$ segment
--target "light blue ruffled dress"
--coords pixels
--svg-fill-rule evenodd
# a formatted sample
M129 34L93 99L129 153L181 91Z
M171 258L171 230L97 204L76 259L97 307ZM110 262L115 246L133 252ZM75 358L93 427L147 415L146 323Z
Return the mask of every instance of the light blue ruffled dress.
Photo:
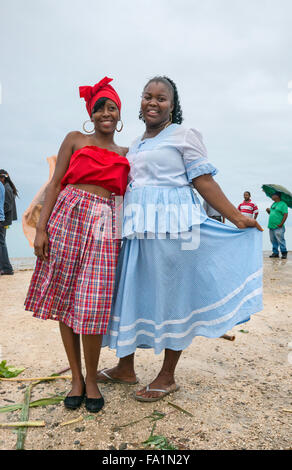
M106 334L103 339L103 345L115 349L118 357L124 357L134 352L137 347L150 347L158 354L164 349L183 350L190 344L195 336L220 337L237 324L248 321L251 315L262 309L262 233L254 228L241 230L208 218L191 184L192 179L204 174L216 175L217 171L208 160L201 134L195 129L188 129L173 123L155 137L143 140L139 138L132 144L127 155L131 167L129 183L124 200L123 229L123 243L118 263L112 310Z

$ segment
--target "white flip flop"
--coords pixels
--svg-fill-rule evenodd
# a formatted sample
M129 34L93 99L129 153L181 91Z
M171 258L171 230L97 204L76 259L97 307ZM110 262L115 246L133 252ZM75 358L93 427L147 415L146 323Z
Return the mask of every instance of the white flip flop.
M161 392L163 395L156 397L147 398L136 394L136 392L134 396L136 400L144 402L152 402L157 401L162 399L169 394L174 392L180 389L180 388L178 385L174 384L173 385L166 389L150 389L150 387L148 384L146 387L146 392Z
M115 379L111 377L107 373L106 371L110 369L104 369L98 372L104 376L104 379L102 380L97 380L97 383L115 383L129 385L134 385L138 383L138 380L130 382L128 381L124 381L120 379Z

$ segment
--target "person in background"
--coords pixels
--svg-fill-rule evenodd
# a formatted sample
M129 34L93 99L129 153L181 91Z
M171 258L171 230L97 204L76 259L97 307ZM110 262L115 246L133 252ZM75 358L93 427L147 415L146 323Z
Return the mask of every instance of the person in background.
M18 194L17 190L15 186L11 180L8 174L4 169L0 169L0 180L5 192L4 199L4 218L0 225L0 271L1 275L14 275L13 268L10 262L6 242L6 232L7 230L14 220L17 220L17 216L15 198Z
M4 207L5 193L5 189L4 185L1 180L1 177L0 180L0 225L4 220L5 219L4 212Z
M275 193L272 197L274 202L271 207L266 209L269 216L268 226L270 234L270 238L272 245L272 250L273 252L270 258L279 258L279 247L282 254L282 259L287 259L287 251L286 244L284 236L285 230L284 224L288 216L288 207L286 203L281 200L281 193Z
M2 223L3 223L5 219L4 212L5 191L5 188L3 183L2 182L1 177L0 179L0 233L2 233ZM0 274L2 273L1 266L0 267ZM1 234L0 236L0 244L1 242ZM1 247L0 250L2 251Z
M258 215L258 208L251 200L251 195L249 191L245 191L243 197L244 195L244 201L238 206L238 210L244 215L248 217L256 219Z
M223 216L217 211L209 204L204 200L203 205L203 207L205 211L208 216L209 217L215 220L225 223L225 217Z

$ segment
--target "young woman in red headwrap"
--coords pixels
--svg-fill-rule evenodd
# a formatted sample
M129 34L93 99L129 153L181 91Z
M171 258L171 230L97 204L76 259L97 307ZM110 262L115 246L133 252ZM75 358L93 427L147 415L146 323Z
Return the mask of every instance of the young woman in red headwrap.
M54 175L47 188L46 196L37 227L34 247L37 260L25 302L25 309L34 312L34 317L59 321L61 335L72 373L72 389L66 398L64 404L68 409L76 409L82 404L84 397L87 410L97 412L105 405L96 382L96 374L102 338L106 331L110 312L116 265L120 243L115 232L114 195L123 195L126 189L129 164L125 156L127 149L114 144L114 135L120 122L121 100L109 83L112 79L106 77L93 87L80 87L80 97L85 98L87 111L94 126L94 132L88 135L75 131L66 136L59 150ZM79 334L82 338L86 370L85 381L82 372Z

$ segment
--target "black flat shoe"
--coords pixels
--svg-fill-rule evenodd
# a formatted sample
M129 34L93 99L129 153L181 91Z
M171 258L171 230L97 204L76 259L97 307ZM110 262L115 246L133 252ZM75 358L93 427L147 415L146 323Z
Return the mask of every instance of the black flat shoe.
M104 399L103 397L99 398L88 398L89 397L85 396L85 406L88 412L98 412L103 408L104 404Z
M273 254L268 257L272 258L279 258L279 254L273 253L271 253Z
M64 401L64 405L67 409L74 410L79 408L83 402L85 395L85 386L84 384L83 394L79 396L67 396Z

